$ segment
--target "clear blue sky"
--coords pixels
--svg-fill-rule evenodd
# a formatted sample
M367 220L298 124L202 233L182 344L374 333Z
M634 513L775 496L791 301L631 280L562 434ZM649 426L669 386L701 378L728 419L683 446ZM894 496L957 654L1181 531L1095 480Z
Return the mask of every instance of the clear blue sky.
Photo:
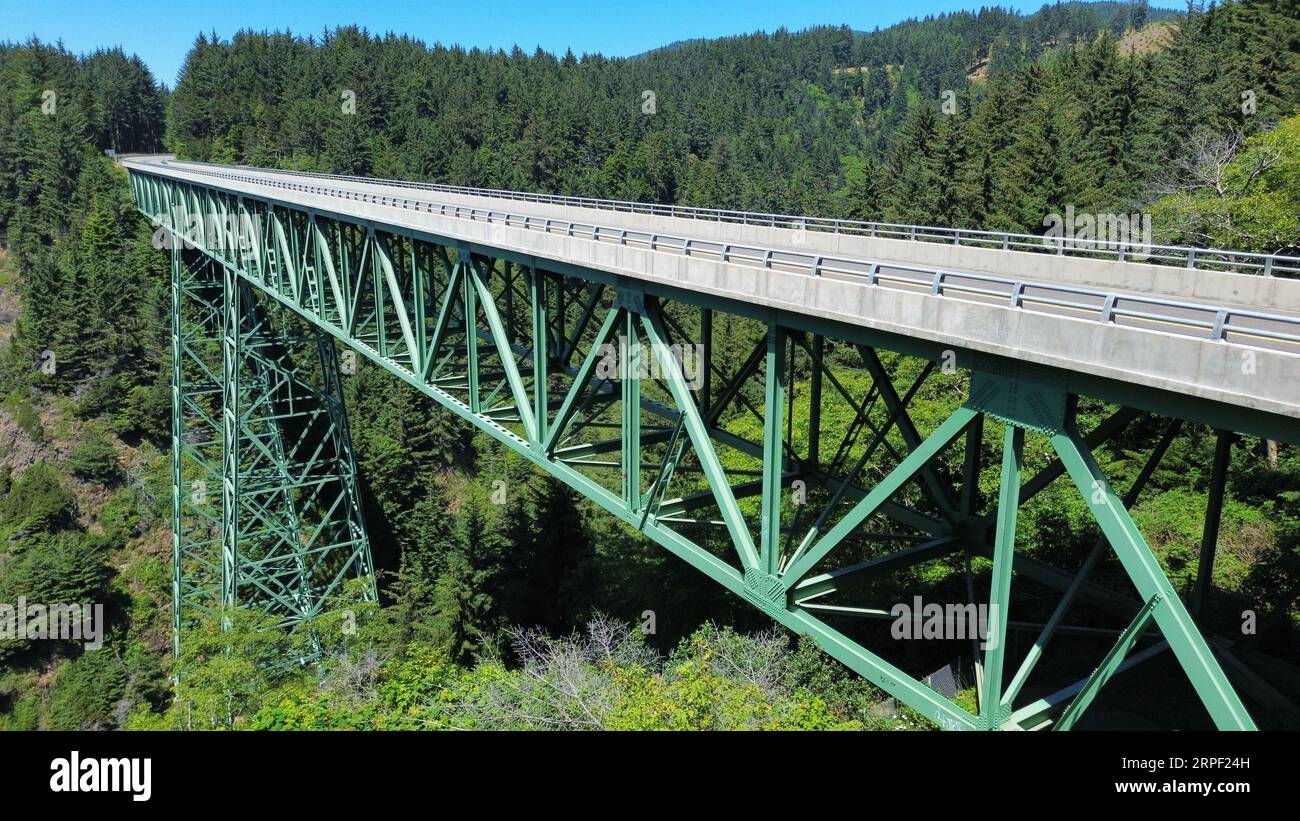
M519 46L530 53L537 46L561 54L570 47L576 54L600 52L608 56L628 56L679 40L774 30L782 26L795 30L822 24L846 24L863 31L915 17L995 4L1030 12L1043 6L1043 0L893 0L844 2L840 0L581 0L566 2L479 0L453 2L425 0L347 2L343 0L230 0L194 2L151 0L0 0L0 40L22 41L33 35L51 43L61 38L68 49L80 53L118 45L140 56L163 82L172 87L185 55L198 33L215 31L225 39L241 29L287 29L304 34L318 34L325 28L354 23L379 33L395 30L426 41L485 48Z

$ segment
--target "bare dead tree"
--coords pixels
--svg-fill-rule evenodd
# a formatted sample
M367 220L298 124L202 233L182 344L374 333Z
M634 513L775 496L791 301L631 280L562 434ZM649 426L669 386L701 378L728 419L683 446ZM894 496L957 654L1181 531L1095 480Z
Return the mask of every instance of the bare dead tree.
M371 648L359 654L345 652L334 655L329 659L330 672L323 682L324 687L341 695L351 703L358 703L374 698L376 692L381 671L389 657Z
M785 636L775 626L747 636L740 636L720 628L711 622L706 628L705 640L710 644L709 664L720 675L755 685L765 696L784 695L782 685L785 679L785 669L788 646Z
M1186 151L1154 185L1152 193L1162 195L1190 192L1213 191L1218 198L1238 197L1245 195L1256 180L1276 165L1283 158L1280 149L1261 145L1250 153L1250 165L1241 176L1229 175L1229 166L1241 153L1246 141L1245 133L1235 128L1222 135L1201 128L1190 136Z
M1267 145L1256 146L1245 153L1246 135L1238 128L1221 135L1205 129L1199 129L1189 137L1186 151L1152 187L1150 193L1156 196L1171 196L1190 205L1193 197L1210 192L1220 203L1244 197L1258 180L1282 160L1281 150ZM1173 210L1178 220L1177 224L1162 226L1162 234L1189 238L1203 245L1213 245L1219 237L1235 230L1231 210L1227 208L1178 208ZM1238 160L1248 158L1248 164L1243 168Z

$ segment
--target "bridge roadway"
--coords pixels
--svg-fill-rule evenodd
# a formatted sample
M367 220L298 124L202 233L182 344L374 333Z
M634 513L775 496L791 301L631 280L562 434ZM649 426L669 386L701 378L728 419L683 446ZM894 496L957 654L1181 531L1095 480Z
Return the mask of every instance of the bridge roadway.
M1053 368L1097 384L1112 380L1171 395L1203 399L1238 410L1300 419L1300 279L1080 256L785 227L791 223L751 224L663 213L645 214L588 201L347 177L181 162L165 157L123 158L127 169L494 248L749 303Z

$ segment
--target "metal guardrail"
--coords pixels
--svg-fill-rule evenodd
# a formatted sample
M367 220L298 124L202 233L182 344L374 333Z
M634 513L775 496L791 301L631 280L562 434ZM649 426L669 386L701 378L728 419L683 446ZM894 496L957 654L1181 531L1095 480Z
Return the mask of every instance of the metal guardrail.
M909 289L937 296L954 295L989 304L1062 316L1075 316L1112 324L1127 320L1142 326L1210 339L1236 342L1253 339L1256 346L1300 353L1300 317L1180 301L1160 297L1119 293L1090 288L908 265L735 244L529 215L266 178L230 171L217 171L208 169L176 169L185 172L286 190L290 190L530 230L704 258L766 270L789 270L815 276L833 275L866 280L869 285ZM1260 339L1274 344L1261 346Z
M250 171L381 185L447 193L662 216L904 240L934 242L964 246L1108 259L1222 272L1259 273L1267 276L1300 277L1300 257L1220 249L1061 237L1054 239L1032 234L776 214L556 195L313 172L242 166ZM228 167L218 164L190 161L172 161L168 164Z

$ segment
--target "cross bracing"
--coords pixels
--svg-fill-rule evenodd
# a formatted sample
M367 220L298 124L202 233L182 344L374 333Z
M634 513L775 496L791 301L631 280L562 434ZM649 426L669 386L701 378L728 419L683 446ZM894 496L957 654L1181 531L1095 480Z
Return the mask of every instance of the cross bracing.
M1080 403L1097 404L1080 382L1057 369L662 284L631 280L603 270L351 216L132 170L132 188L144 214L180 213L171 236L194 250L174 253L174 295L178 345L219 346L223 362L177 369L177 452L220 483L224 499L215 507L176 505L179 607L220 583L217 601L280 608L290 623L324 600L330 583L303 584L329 555L334 568L370 573L350 456L332 352L341 343L478 427L791 630L810 637L828 653L946 729L1073 727L1110 680L1163 653L1174 658L1217 727L1251 729L1255 723L1210 644L1156 560L1129 512L1183 420L1227 430L1232 412L1195 396L1180 402L1116 382L1102 392L1115 411L1104 422L1081 430ZM979 651L979 710L969 712L857 640L859 626L889 611L860 597L876 579L932 560L989 558L989 635ZM1055 481L1072 486L1097 524L1098 544L1078 568L1058 569L1016 550L1017 511ZM313 411L294 401L297 367L286 362L277 310L319 335L318 358L329 377L310 418L329 420L335 456L302 470L283 413L299 420ZM1032 698L1025 686L1062 636L1082 631L1065 621L1075 604L1108 608L1121 619L1113 644L1079 682ZM1156 416L1172 419L1133 486L1117 492L1092 455L1097 446ZM1026 583L1055 590L1059 601L1026 654L1008 652L1008 630L1021 628L1012 593ZM340 536L305 545L286 535L321 532L296 522L304 486L318 480L347 502L317 506ZM712 330L722 320L748 326L753 347L724 360L713 356ZM953 400L945 418L914 419L914 397L940 380ZM1122 592L1095 583L1089 576L1104 563L1124 579ZM1025 443L1051 458L1029 476ZM215 213L223 233L189 229ZM995 492L977 480L992 456ZM1292 420L1277 418L1277 438L1291 440ZM1270 415L1254 414L1250 433L1268 429ZM206 431L191 448L186 430Z

